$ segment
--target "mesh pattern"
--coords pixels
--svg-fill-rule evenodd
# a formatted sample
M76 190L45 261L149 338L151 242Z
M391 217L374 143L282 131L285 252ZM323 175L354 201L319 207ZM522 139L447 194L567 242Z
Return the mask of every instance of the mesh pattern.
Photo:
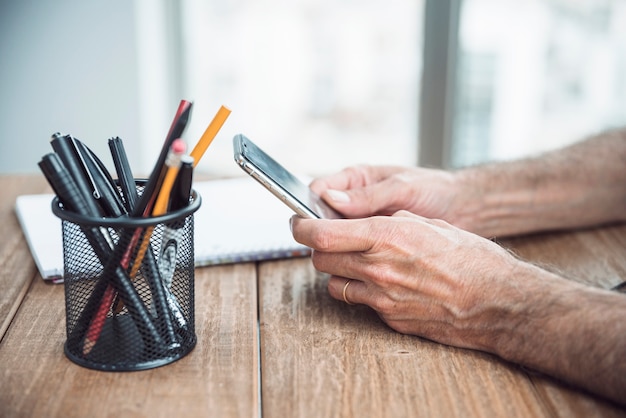
M194 316L194 216L182 214L166 224L161 223L148 227L134 228L130 217L126 226L116 228L78 224L63 218L62 224L64 256L64 272L67 339L64 352L71 360L86 367L102 370L138 370L161 366L176 360L189 353L196 343ZM149 237L149 243L141 263L135 266L141 246L132 237L139 232L138 236ZM108 252L94 250L94 236L104 237ZM134 249L126 255L126 248Z

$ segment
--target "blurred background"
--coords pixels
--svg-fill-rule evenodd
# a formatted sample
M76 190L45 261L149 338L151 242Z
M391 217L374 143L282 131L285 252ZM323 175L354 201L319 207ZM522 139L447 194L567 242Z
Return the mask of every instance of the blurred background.
M184 138L191 149L222 103L233 112L201 162L200 170L212 176L242 175L232 159L231 137L242 132L294 172L317 176L356 163L456 167L523 156L564 145L608 128L626 125L626 3L622 0L295 0L111 0L104 2L24 0L0 4L0 173L38 173L37 161L50 150L49 139L53 132L71 133L92 148L111 167L106 140L114 135L123 138L135 175L149 174L181 98L194 101L194 110Z

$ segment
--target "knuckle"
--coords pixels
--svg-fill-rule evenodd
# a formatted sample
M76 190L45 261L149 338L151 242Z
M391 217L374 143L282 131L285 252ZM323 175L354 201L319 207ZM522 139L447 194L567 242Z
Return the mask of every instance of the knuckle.
M444 220L436 218L432 218L434 219L430 219L430 223L435 226L442 228L449 228L450 226L450 224Z
M326 230L319 229L315 230L311 233L311 241L312 245L316 250L324 252L328 251L332 248L332 244L334 240L330 231Z
M404 209L400 209L392 214L393 217L415 217L417 216L413 213L409 211Z
M411 181L410 177L407 173L403 172L399 172L390 176L389 179L390 183L394 185L404 185L410 182Z
M342 173L348 178L353 179L358 182L362 184L368 184L370 175L369 174L370 166L363 164L359 164L353 166L347 167L342 170Z
M397 311L398 306L397 301L389 297L385 293L373 299L370 306L383 318L392 317Z

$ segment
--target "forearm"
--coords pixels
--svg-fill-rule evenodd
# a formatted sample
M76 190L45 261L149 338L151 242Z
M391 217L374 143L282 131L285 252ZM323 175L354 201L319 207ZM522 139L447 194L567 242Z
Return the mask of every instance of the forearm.
M514 298L507 301L504 317L494 319L498 324L496 335L487 344L487 349L510 361L527 366L623 404L626 404L626 310L626 297L620 294L584 286L561 278L531 265L521 264L515 275L519 293Z
M601 134L571 146L536 157L512 162L497 163L463 169L455 173L458 187L458 192L451 221L456 225L487 237L518 234L543 230L589 226L626 219L626 129Z

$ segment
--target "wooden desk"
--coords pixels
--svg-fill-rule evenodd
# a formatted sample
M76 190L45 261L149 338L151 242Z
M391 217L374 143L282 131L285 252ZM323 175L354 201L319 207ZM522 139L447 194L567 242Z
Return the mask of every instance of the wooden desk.
M328 297L325 277L314 271L308 259L302 259L201 268L196 270L196 330L199 343L189 355L171 365L147 371L114 373L89 370L70 362L64 355L65 327L63 286L44 283L35 267L13 211L16 195L50 191L41 176L0 176L0 322L0 417L58 417L87 416L128 417L202 416L221 417L387 417L420 416L432 417L557 416L626 416L625 409L484 353L448 347L418 338L399 334L386 327L371 310L362 306L349 306ZM503 243L524 258L549 265L607 288L626 278L626 226L615 226L585 231L520 238Z

